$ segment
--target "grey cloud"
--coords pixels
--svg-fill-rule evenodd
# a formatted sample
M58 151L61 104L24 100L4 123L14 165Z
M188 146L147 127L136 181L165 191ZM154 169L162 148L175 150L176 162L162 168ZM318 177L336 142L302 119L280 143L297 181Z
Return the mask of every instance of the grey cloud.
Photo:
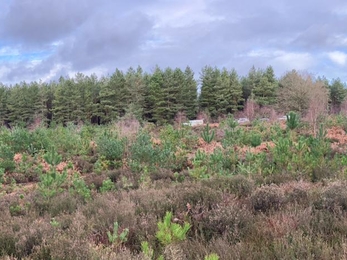
M41 0L12 0L8 12L1 18L2 26L1 35L3 39L24 45L40 45L58 40L72 32L86 20L90 14L94 12L98 8L98 4L92 4L93 1L77 0L72 1L68 0L53 1Z
M191 66L197 74L204 65L233 68L242 74L246 74L251 66L262 67L273 65L275 70L282 73L291 66L306 67L322 74L333 72L335 67L321 54L337 50L346 50L347 38L347 10L346 1L338 0L325 1L307 0L278 1L272 0L257 1L251 0L236 1L232 0L194 0L187 2L183 0L172 2L163 0L147 1L134 0L124 1L103 0L99 1L87 0L8 0L11 4L6 13L0 11L0 38L22 48L45 48L53 54L37 65L28 68L25 62L16 65L8 77L19 79L23 75L45 75L61 65L55 73L66 73L69 69L73 71L88 71L101 67L111 72L116 68L126 69L127 67L140 65L148 71L157 64L161 66L180 67ZM247 54L257 50L264 50L268 53L275 51L283 51L283 57L279 55L251 56ZM60 42L56 47L51 45L53 41ZM176 24L172 17L179 17ZM186 5L190 10L184 10ZM341 77L347 77L344 72Z
M111 64L115 65L121 60L133 55L134 52L139 50L139 46L144 43L145 39L148 35L153 24L149 17L138 12L125 15L121 17L116 17L110 12L101 13L83 25L81 29L65 43L61 47L58 53L59 58L63 62L70 62L75 70L81 70L87 69L96 64L106 65Z

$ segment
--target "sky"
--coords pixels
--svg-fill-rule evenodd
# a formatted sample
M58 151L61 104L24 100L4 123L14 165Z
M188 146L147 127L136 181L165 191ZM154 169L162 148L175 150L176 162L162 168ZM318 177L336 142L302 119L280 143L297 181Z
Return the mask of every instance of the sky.
M184 68L189 65L198 77L202 68L207 65L230 69L234 68L241 76L246 75L252 66L263 69L271 65L278 77L293 69L332 79L338 78L347 83L347 0L265 0L261 1L253 0L133 0L122 1L112 0L0 0L0 82L4 84L12 84L24 81L48 81L55 80L62 76L74 76L78 71L88 75L94 73L99 76L112 74L116 68L126 71L130 67L141 66L145 71L152 72L156 65L161 67Z

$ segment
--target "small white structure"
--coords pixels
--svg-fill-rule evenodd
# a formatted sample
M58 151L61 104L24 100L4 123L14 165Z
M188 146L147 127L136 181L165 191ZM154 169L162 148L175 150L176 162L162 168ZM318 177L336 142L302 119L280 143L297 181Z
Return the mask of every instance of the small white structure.
M249 123L251 121L247 118L239 118L238 120L237 118L237 123L241 124L245 123Z
M194 126L199 126L204 124L204 121L202 120L191 120L187 123L183 123L183 125L188 125L193 127Z

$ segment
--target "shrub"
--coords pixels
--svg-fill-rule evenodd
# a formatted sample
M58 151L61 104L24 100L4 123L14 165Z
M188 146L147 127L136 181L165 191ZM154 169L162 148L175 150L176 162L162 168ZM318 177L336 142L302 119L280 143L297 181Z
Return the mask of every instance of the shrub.
M285 201L284 193L283 192L278 186L273 184L274 185L267 186L263 186L255 190L252 194L250 198L251 203L254 210L256 211L267 212L271 210L279 210L284 203Z
M185 240L186 239L186 235L189 230L191 226L190 224L186 222L182 225L176 223L172 223L172 212L166 212L165 217L164 215L163 221L159 221L158 224L158 230L156 234L157 239L158 238L159 242L166 246L170 245L170 244Z
M0 257L3 256L3 257L8 256L14 256L16 253L16 249L15 244L16 246L16 240L13 234L4 229L0 229L2 230L0 233ZM5 259L7 258L2 258Z
M54 147L51 147L48 152L45 153L43 157L44 159L49 165L54 166L58 165L62 160L62 156L58 154Z
M297 113L291 111L288 115L286 115L287 120L286 121L286 125L289 130L293 130L299 126L300 120L299 122L299 117Z
M49 223L48 223L47 219L41 220L43 219L37 220L27 219L20 223L19 229L15 236L18 237L18 241L16 243L16 252L15 256L21 259L25 257L30 256L34 251L35 253L36 248L42 244L43 240L53 236L53 230Z
M77 194L83 198L85 200L87 200L91 198L91 192L90 190L83 179L77 174L75 173L73 177L72 183L72 187L70 188L70 192Z
M334 212L341 210L343 211L347 211L347 186L345 182L336 182L331 184L326 188L325 188L321 196L320 203L322 206L324 208Z
M210 129L209 124L207 124L203 130L203 132L201 134L202 139L207 143L211 143L213 140L215 136L215 131Z
M115 188L114 184L111 179L107 178L107 179L103 181L102 185L99 190L100 190L101 194L102 193L106 192L111 191Z
M0 142L0 168L3 168L6 172L9 171L13 171L15 168L15 164L13 160L13 158L15 154L12 148L8 145Z
M125 139L121 140L118 139L117 136L113 136L109 133L105 132L102 136L98 138L96 142L98 151L100 156L105 158L107 160L111 161L118 160L118 161L122 160L124 152L124 149Z
M78 199L67 191L64 192L56 196L50 200L49 205L48 212L50 213L51 217L54 217L59 215L63 213L68 214L73 214L77 209L80 202Z
M208 180L204 180L203 179L202 184L207 186L211 188L212 189L219 190L223 192L235 194L236 196L240 198L249 196L253 191L255 187L254 185L254 181L242 175L234 175L236 176L224 177L218 177L212 178Z
M113 230L112 232L110 231L107 232L108 239L111 244L117 247L118 246L127 241L127 237L129 232L129 229L127 228L123 229L120 233L119 230L119 226L118 222L114 222Z
M40 178L39 189L42 195L47 198L50 198L63 191L62 186L66 181L67 179L67 172L65 171L61 172L63 173L58 173L55 169L52 169L51 171L45 174L41 174Z
M217 254L213 253L211 254L210 254L206 256L205 256L204 260L219 260L219 256Z
M204 229L204 238L208 241L211 239L216 239L219 237L223 237L227 239L229 243L235 244L252 235L254 228L254 217L251 211L245 206L239 206L235 203L231 202L232 203L226 203L220 207L211 211L207 215L207 219L200 224L203 231Z
M130 164L132 170L138 172L142 170L143 166L143 165L147 165L151 166L155 164L157 162L159 162L159 153L157 149L153 147L151 140L151 136L147 133L143 131L137 135L135 142L131 145L130 150L130 157L131 161Z
M252 147L256 147L260 145L262 141L261 136L260 134L256 133L252 133L250 137L250 144Z

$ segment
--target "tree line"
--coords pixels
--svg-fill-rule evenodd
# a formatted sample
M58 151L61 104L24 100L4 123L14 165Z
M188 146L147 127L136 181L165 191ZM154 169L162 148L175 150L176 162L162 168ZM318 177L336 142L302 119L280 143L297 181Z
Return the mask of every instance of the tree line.
M327 109L333 112L339 112L342 104L346 97L346 84L337 79L329 81L323 77L318 78L291 70L278 80L271 65L265 69L251 68L247 76L240 77L235 69L220 69L216 67L207 66L202 69L197 81L192 70L188 65L183 71L179 68L171 68L161 69L158 65L151 73L144 72L141 67L135 68L129 68L125 73L117 68L112 75L100 77L78 73L72 78L61 76L59 80L47 83L39 82L23 82L8 86L0 83L0 124L8 126L20 125L27 126L38 120L48 125L54 122L60 124L75 123L106 124L129 113L139 119L159 124L172 123L178 113L184 114L188 119L194 119L199 112L205 112L213 119L240 111L246 106L247 102L252 101L260 107L270 107L283 112L294 111L302 114L307 112L317 98L322 98L327 101Z

